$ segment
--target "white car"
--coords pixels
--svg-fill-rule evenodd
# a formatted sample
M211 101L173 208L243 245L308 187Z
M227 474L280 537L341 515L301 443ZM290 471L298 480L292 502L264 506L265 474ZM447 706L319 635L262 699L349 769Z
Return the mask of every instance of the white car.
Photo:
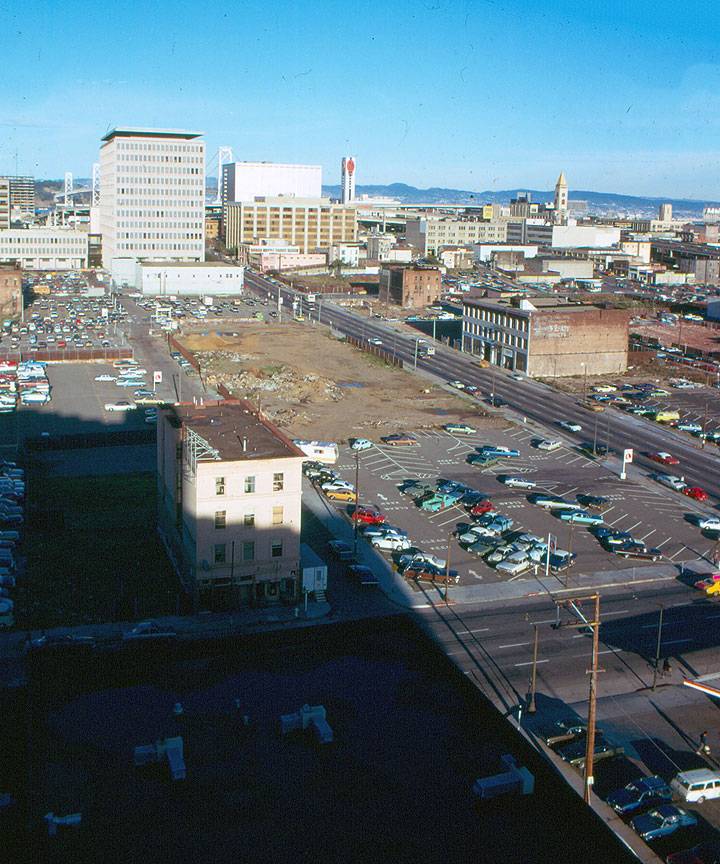
M562 447L563 446L562 441L557 440L553 440L543 439L537 443L537 448L541 450L553 451Z
M397 563L399 567L404 568L413 563L427 564L441 570L446 568L447 561L429 553L417 552L414 554L401 555Z
M98 382L112 382L116 380L116 376L108 374L102 374L95 376L94 380Z
M665 474L655 474L654 479L658 482L676 491L681 491L687 487L687 485L682 478L675 475Z
M368 439L364 438L355 438L350 440L350 447L352 450L361 451L369 449L373 446L373 442Z
M720 518L712 516L708 516L704 517L699 517L696 523L701 530L705 530L720 531Z
M125 400L120 400L120 401L109 403L105 403L104 410L108 412L124 412L137 409L136 404Z
M576 433L582 431L582 427L580 424L569 421L561 420L563 421L558 421L558 425L565 430L571 432Z
M334 480L321 484L321 488L323 492L338 491L355 491L355 488L353 484L347 481L341 480Z
M510 476L501 478L501 482L506 486L512 488L531 489L535 489L537 486L536 482L520 477Z
M382 346L382 340L376 337L370 337L372 338L368 338L368 343L374 346Z
M370 542L375 548L392 551L407 549L411 546L410 540L406 537L389 534L385 535L375 535L370 538Z

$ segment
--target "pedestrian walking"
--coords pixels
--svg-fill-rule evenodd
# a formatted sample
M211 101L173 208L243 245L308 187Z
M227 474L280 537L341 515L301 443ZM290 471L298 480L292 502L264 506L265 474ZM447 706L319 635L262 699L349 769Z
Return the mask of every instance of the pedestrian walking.
M662 669L662 674L663 676L671 674L671 665L668 658L665 658L663 662Z
M706 730L700 734L700 744L696 752L699 755L710 755L710 747L707 741L708 731Z

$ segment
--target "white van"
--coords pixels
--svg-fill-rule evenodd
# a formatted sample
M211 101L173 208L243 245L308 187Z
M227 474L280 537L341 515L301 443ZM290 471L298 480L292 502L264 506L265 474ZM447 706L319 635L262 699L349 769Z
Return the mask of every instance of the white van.
M672 790L684 801L690 803L702 803L707 799L720 798L720 773L712 770L703 768L681 772L677 774L670 784Z

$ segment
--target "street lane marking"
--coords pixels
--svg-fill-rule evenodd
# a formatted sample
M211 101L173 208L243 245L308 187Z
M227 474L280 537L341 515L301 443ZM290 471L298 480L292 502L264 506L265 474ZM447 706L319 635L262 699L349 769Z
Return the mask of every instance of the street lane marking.
M669 641L663 641L662 645L669 645L682 643L691 642L695 640L692 638L686 638L682 639L678 639Z
M458 631L457 630L455 635L464 635L490 631L489 627L484 628L480 628L468 630Z
M497 646L498 649L509 648L520 647L524 646L529 645L532 643L528 641L528 642L515 643L504 645Z
M520 667L534 664L532 660L524 662L514 664L515 667ZM547 659L540 659L536 661L536 665L541 665L539 664L551 662Z

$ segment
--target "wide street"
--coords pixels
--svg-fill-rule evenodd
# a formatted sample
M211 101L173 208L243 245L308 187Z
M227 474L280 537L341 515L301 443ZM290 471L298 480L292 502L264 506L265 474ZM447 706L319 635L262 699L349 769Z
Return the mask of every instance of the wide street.
M553 436L572 440L572 436L558 434L557 421L568 420L581 424L584 430L573 438L576 442L588 439L588 431L598 427L598 440L619 452L626 448L633 448L636 455L635 467L649 471L664 470L641 454L661 450L669 450L681 460L681 473L689 484L704 487L718 504L720 500L720 478L717 448L712 444L703 449L697 440L676 431L612 409L597 415L579 406L577 397L557 391L539 382L529 380L515 381L505 370L483 369L469 356L435 343L435 356L427 358L415 357L416 342L413 337L377 320L363 318L329 301L321 303L321 321L344 333L362 339L377 337L408 365L445 381L457 379L480 388L484 397L494 394L519 415L546 426ZM255 273L246 271L246 285L262 296L277 296L278 286ZM299 295L287 287L279 289L288 302Z

